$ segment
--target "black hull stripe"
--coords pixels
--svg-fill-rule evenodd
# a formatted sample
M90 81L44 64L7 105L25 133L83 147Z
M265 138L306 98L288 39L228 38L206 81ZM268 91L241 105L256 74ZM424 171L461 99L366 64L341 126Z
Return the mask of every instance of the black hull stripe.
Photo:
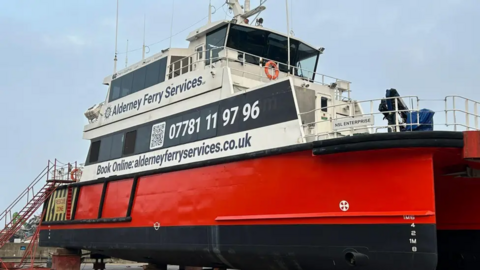
M89 219L69 220L63 221L43 222L42 221L42 225L62 225L83 224L88 224L109 223L116 223L131 222L132 218L130 217L121 217L117 218L107 218Z
M463 141L464 136L463 132L447 131L424 131L422 132L395 132L389 133L363 134L352 136L345 137L326 140L322 140L313 142L314 147L322 147L338 145L347 144L367 142L378 142L387 140L392 141L412 140L423 139L442 139L459 140Z
M300 144L238 155L203 161L136 173L97 179L97 180L75 183L70 185L77 186L91 185L111 181L140 177L155 174L197 168L257 158L289 153L300 151L311 150L315 153L320 154L331 154L344 152L374 150L393 148L416 147L452 147L459 148L463 147L463 132L435 131L432 132L411 132L375 134L352 136ZM383 145L381 141L386 141Z
M89 250L95 253L135 261L161 264L227 267L237 269L301 269L305 270L332 269L352 269L345 258L347 253L356 252L369 256L362 269L373 270L435 270L437 261L436 238L436 229L434 224L418 224L415 228L416 233L415 244L411 243L411 224L392 224L386 225L370 224L328 225L266 225L224 226L195 226L161 227L156 230L152 223L152 227L134 228L83 229L40 231L40 246L63 247ZM412 246L417 248L416 252L412 252Z
M385 149L400 148L406 148L435 147L458 148L463 148L463 140L451 139L447 139L423 138L421 139L397 140L392 140L370 141L354 143L336 145L320 147L316 147L312 150L314 155L323 155L341 153L357 151L364 151Z

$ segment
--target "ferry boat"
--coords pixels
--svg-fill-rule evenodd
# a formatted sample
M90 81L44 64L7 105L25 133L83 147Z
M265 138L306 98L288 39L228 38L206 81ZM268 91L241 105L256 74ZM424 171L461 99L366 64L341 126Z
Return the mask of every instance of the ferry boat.
M457 199L464 194L449 192L455 189L467 191L468 185L458 187L459 179L478 176L479 141L477 103L459 96L446 97L441 113L421 106L420 98L413 96L401 97L395 89L389 89L376 100L357 101L351 97L351 82L316 73L316 69L324 49L311 45L299 38L265 28L263 19L248 19L264 10L264 5L250 11L248 1L244 8L235 0L225 2L234 12L233 20L209 23L191 32L187 38L189 48L170 48L106 77L102 83L109 86L106 100L88 109L85 115L90 122L84 127L83 138L91 142L84 168L72 170L72 178L79 182L59 187L45 205L45 216L41 224L40 246L60 247L89 250L94 254L159 265L177 265L243 269L350 269L355 266L370 270L461 269L449 267L456 263L462 247L445 244L455 232L466 228L457 218L459 214L470 220L468 213L454 214L458 207L467 205L468 201L460 201L451 208L452 195ZM449 104L469 104L474 106L448 108ZM440 117L446 130L438 131Z

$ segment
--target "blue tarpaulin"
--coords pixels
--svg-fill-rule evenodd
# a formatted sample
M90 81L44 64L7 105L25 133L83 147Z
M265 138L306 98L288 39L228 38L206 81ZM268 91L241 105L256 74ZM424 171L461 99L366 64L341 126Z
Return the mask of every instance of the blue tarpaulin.
M407 113L407 117L405 131L432 131L434 122L433 119L435 112L431 110L427 109L421 109L420 111L416 112L412 111ZM418 117L418 123L417 120L417 115Z

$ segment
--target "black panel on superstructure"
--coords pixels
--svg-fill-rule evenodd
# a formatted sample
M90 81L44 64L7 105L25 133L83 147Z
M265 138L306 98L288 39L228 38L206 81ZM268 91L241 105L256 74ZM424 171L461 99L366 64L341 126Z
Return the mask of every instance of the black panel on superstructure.
M235 95L235 96L182 112L110 134L93 140L89 151L90 155L97 154L100 158L91 160L91 155L87 160L86 165L112 160L123 157L140 154L174 146L185 144L210 138L222 136L298 119L293 94L289 79L259 89ZM137 129L135 145L130 149L129 154L122 154L123 145L126 140L122 140L124 134ZM156 145L150 143L154 129L163 130L164 136L160 138L161 142ZM94 145L98 146L100 140L99 153L92 150ZM111 149L118 149L112 152Z
M352 269L344 257L347 252L359 252L369 256L369 263L360 269L373 270L435 270L437 261L436 248L436 232L435 225L417 225L417 252L413 254L409 240L409 224L387 225L353 224L351 225L273 225L217 226L161 227L158 231L152 227L138 228L79 229L40 231L40 242L42 246L82 248L114 257L143 262L178 265L225 266L237 269L267 269L271 270L298 269L308 270L331 269Z

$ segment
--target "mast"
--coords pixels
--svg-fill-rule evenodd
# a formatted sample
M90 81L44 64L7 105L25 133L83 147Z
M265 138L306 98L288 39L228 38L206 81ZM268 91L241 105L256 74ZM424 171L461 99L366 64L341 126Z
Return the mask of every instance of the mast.
M250 11L250 0L245 0L244 7L244 12L246 13Z
M285 0L286 4L286 10L287 28L287 45L288 57L288 74L290 74L290 32L289 19L288 4L288 0Z
M174 10L175 0L172 0L172 11L171 22L170 37L170 42L169 49L171 49L173 30L173 24L174 14Z
M240 24L247 23L247 19L250 17L259 13L266 9L265 6L259 6L252 10L250 10L250 0L245 0L245 4L243 10L242 8L238 1L239 0L227 0L227 2L226 2L230 7L230 8L233 12L236 23Z
M145 26L146 16L144 13L144 22L143 35L143 39L142 54L142 60L146 59L145 58L145 46L146 48L145 43Z
M212 17L211 8L211 0L209 1L208 14L208 24L212 23L211 22Z
M118 54L117 47L118 30L118 16L119 4L119 0L117 0L117 4L116 17L116 26L115 43L115 49L114 66L114 72L112 73L116 73L117 57L117 52Z
M128 65L128 38L127 40L126 50L125 57L125 69Z

